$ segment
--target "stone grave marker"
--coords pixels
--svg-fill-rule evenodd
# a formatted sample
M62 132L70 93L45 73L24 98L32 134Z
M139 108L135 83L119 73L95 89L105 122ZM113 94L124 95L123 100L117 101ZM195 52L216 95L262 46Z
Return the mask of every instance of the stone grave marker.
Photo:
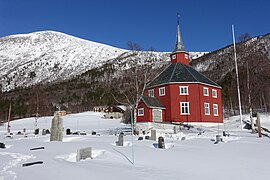
M156 141L156 130L151 130L151 135L150 140L152 140Z
M36 130L35 128L34 134L37 135L39 134L39 128L37 128Z
M62 141L63 139L63 120L60 115L58 111L57 110L54 114L54 118L52 119L51 130L50 141Z
M42 135L46 135L46 129L43 129L42 131Z
M91 158L92 160L92 148L90 147L86 147L88 148L84 148L77 150L77 154L76 159L77 162L81 160L88 159L86 158Z
M163 137L159 137L158 140L158 148L165 149L165 145L164 138Z
M66 129L66 135L70 135L71 134L71 130L69 129L70 128Z
M0 148L4 148L2 149L6 148L4 143L0 143Z
M119 135L118 140L116 143L117 146L123 146L124 142L123 144L124 140L124 133L121 132Z

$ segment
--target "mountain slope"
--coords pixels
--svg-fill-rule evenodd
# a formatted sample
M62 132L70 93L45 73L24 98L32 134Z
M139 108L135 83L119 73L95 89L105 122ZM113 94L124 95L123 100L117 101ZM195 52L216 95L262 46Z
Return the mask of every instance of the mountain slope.
M190 64L197 70L208 75L212 79L217 82L220 81L229 73L235 68L233 49L233 45L228 46L210 53L193 60ZM265 35L256 37L242 43L238 43L236 46L237 50L237 56L238 64L240 67L244 65L247 60L251 56L257 55L261 55L270 61L270 33ZM255 59L253 60L259 62L259 59Z
M130 51L78 38L60 32L48 31L41 31L28 34L14 35L0 38L0 83L3 91L8 91L18 87L27 87L35 84L60 81L74 77L94 68L102 66L106 62L114 59L124 53L130 52ZM159 59L168 60L168 53L158 52L153 54ZM195 58L199 57L205 53L193 53L192 51L191 56Z
M242 106L244 112L248 112L250 106L258 111L268 111L270 108L270 96L269 92L270 86L270 33L265 35L256 37L236 44L237 57L237 61L239 72L239 76ZM230 45L226 47L210 53L192 61L191 64L194 68L201 72L214 81L220 84L223 90L223 103L225 110L233 111L233 109L237 109L238 105L238 100L236 84L236 80L235 65L233 45Z
M67 35L62 33L49 31L44 31L22 35L14 35L6 37L0 39L0 75L2 87L5 92L17 86L28 86L33 84L53 81L58 80L63 80L82 73L90 69L98 66L109 59L114 58L127 50L116 48L102 44L84 40Z

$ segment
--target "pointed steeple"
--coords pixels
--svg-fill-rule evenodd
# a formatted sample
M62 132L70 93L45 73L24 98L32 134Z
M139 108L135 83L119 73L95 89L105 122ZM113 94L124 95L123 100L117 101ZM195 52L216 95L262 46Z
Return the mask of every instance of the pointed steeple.
M189 65L189 54L184 48L183 43L181 38L180 29L180 16L178 12L177 15L178 17L177 28L176 41L174 50L173 51L170 55L171 63L173 63L180 62L184 64Z
M176 41L174 51L172 52L176 52L185 51L181 36L180 31L180 15L181 14L177 13L178 18L177 23L178 24L177 27Z

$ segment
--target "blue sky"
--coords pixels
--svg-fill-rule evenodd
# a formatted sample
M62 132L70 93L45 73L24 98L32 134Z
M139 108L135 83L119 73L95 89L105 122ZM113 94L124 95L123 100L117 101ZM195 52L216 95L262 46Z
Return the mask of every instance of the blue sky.
M232 43L231 30L231 24L234 24L236 29L236 37L248 31L252 37L265 34L270 32L270 0L175 0L75 0L0 0L0 37L15 34L19 34L33 32L43 30L52 30L62 32L82 38L122 48L127 48L127 42L130 41L137 43L145 49L154 48L159 51L172 51L174 47L177 21L177 11L181 16L181 34L186 50L191 51L213 51L228 45Z

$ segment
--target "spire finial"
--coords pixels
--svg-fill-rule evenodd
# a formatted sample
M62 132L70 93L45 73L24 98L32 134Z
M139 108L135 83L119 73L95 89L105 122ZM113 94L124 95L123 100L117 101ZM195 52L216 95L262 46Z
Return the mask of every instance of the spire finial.
M178 16L177 23L179 27L180 25L180 15L178 11L177 13L177 18Z
M174 52L185 51L181 37L180 32L180 15L181 14L177 13L177 31L176 38L176 42L174 50Z

